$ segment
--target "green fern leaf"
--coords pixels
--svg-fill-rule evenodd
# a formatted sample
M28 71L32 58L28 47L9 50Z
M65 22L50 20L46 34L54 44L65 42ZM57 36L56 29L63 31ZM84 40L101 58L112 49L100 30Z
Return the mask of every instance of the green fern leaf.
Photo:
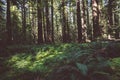
M79 63L76 63L77 67L83 75L87 75L88 70L87 65Z

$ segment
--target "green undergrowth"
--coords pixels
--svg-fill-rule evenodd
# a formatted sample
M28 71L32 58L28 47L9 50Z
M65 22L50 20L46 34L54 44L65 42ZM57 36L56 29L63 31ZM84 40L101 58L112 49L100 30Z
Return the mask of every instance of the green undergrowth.
M96 54L96 52L102 49L103 48L107 47L108 43L96 42L92 42L94 43L73 44L56 44L32 45L18 45L10 46L6 48L6 53L10 55L9 56L5 58L0 58L2 62L1 64L3 65L3 71L1 71L0 76L1 80L33 80L39 78L47 80L82 80L80 79L86 80L90 79L93 80L99 80L99 79L96 78L96 76L101 77L105 77L106 80L118 80L120 75L120 59L119 57L113 58L109 58L109 56L102 56L101 53ZM119 43L117 43L118 49L120 49ZM104 80L104 79L101 78L100 80ZM80 76L81 74L81 78Z

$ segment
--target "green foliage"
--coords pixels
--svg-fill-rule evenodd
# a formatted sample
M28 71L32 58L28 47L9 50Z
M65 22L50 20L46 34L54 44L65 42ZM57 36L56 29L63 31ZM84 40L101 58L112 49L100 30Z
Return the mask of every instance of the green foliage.
M101 54L99 51L98 53L96 52L102 49L100 48L104 48L106 44L107 44L106 49L108 45L107 43L101 43L101 42L99 43L93 43L75 44L62 44L46 45L46 44L38 46L33 45L25 46L20 45L18 46L13 46L7 47L7 52L10 52L11 56L7 58L4 60L5 62L4 66L8 67L10 69L3 74L5 75L4 78L6 75L6 79L2 79L4 80L18 77L22 80L31 80L28 78L33 78L37 77L32 75L36 75L50 80L56 80L54 79L61 80L65 80L70 79L68 80L80 79L80 78L84 80L92 79L96 79L96 75L100 77L103 77L109 80L108 77L111 77L108 75L114 75L112 76L113 80L116 78L118 79L119 77L115 75L119 75L120 73L119 69L120 67L119 60L120 62L119 58L114 58L111 60L99 54ZM25 75L24 78L21 76ZM97 48L94 46L98 46ZM115 47L118 49L120 48ZM18 80L20 79L15 79ZM100 79L102 80L102 78ZM116 74L113 74L114 73Z
M85 64L76 63L76 64L78 68L81 72L83 75L87 75L88 68L87 67Z

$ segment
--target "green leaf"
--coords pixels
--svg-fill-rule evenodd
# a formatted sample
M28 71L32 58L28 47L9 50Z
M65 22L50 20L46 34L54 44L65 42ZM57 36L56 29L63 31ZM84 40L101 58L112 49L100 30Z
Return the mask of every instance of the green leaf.
M87 75L87 71L88 71L87 65L79 63L76 63L77 67L83 75Z

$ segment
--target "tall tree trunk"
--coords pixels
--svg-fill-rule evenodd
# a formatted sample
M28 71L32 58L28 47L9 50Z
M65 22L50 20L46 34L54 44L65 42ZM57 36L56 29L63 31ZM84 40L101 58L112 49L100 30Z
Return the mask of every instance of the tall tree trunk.
M67 36L67 42L70 42L70 30L69 23L68 12L67 13L66 20L66 24Z
M7 43L8 45L12 43L12 35L11 22L11 18L10 5L10 0L7 0L7 10L6 14L7 14L6 18L7 20L6 24L7 34Z
M99 23L99 10L98 5L99 1L97 0L92 0L92 7L93 21L93 40L96 40L101 34Z
M51 0L51 22L52 34L52 42L54 42L54 22L53 17L54 13L53 15L54 12L53 1L54 0Z
M43 42L43 33L42 30L43 32L42 28L43 30L42 23L42 14L41 10L42 12L41 6L42 8L41 0L37 0L37 9L38 21L38 44L44 43Z
M46 23L47 35L47 42L50 43L52 42L51 35L51 30L49 18L49 6L48 8L49 3L48 5L48 0L45 0L46 6Z
M113 9L112 11L113 5L112 7L113 0L109 0L108 3L108 16L110 27L114 26L113 25L113 11L112 13Z
M87 40L87 30L86 17L86 4L85 0L82 0L82 19L81 17L82 21L82 32L83 38L83 42L86 42Z
M46 30L46 25L45 21L46 23L45 18L45 8L43 8L43 22L44 34L44 41L46 44L47 40L47 30L46 32L47 28Z
M112 7L113 9L112 2L113 4L113 0L109 0L108 3L108 18L109 22L108 31L108 39L112 38L111 37L110 35L111 33L111 29L113 25L113 12L111 11L113 11Z
M62 0L62 13L63 17L62 24L63 28L62 26L62 32L63 42L66 43L67 41L67 37L66 26L66 22L65 9L65 4L64 0Z
M89 9L89 4L88 0L86 0L86 5L87 11L86 9L87 17L87 26L88 30L87 31L88 39L92 40L92 28L90 26L90 22ZM89 36L90 36L90 37L89 38Z
M32 43L32 29L31 25L32 27L31 22L31 5L29 3L28 7L29 13L28 18L30 29L30 43ZM31 1L28 2L31 3Z
M26 43L26 9L25 5L26 1L24 0L23 0L22 7L22 23L23 35L22 35L24 42L22 43Z
M80 0L76 0L77 13L77 21L78 33L78 41L79 43L82 42L82 31L81 18L81 14L80 10L81 12L80 7Z

